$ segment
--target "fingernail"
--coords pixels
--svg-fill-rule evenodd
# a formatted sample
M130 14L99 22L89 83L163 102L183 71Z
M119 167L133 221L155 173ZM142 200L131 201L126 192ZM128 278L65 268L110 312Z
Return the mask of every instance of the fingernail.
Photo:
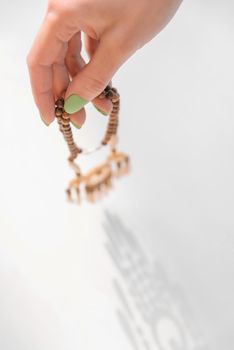
M106 116L109 114L107 113L96 106L94 105L95 108L102 114Z
M75 121L70 120L74 127L78 129L81 129L82 125L79 125L74 122Z
M74 95L71 95L65 100L64 109L67 113L72 114L80 110L83 106L89 102L90 101L88 101L77 95L73 94Z
M45 121L43 116L40 114L40 117L43 122L46 126L47 126L51 125Z

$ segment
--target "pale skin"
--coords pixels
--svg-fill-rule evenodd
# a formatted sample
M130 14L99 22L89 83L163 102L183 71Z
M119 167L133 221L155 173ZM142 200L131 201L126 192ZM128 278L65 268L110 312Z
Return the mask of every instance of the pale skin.
M57 98L62 96L66 99L71 95L75 94L91 102L103 111L109 113L112 107L111 102L106 99L98 99L97 97L112 79L117 71L125 61L152 39L163 29L175 14L182 0L49 0L46 13L39 31L27 56L27 60L33 96L43 121L48 125L54 121L54 105ZM85 107L72 114L71 119L75 125L80 126L85 122ZM81 55L82 41L89 58L89 62L85 62ZM81 32L84 32L84 40L81 39Z

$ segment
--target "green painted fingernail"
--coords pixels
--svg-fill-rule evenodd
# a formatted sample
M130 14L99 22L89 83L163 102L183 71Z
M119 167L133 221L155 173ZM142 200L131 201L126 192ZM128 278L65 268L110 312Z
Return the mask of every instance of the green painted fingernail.
M95 108L102 114L106 116L109 114L107 113L96 106L94 105Z
M45 121L43 116L40 114L40 117L43 122L46 126L47 126L51 125L49 123L45 123L47 122Z
M72 114L80 110L83 106L89 102L89 101L86 100L77 95L73 94L74 95L71 95L65 100L64 109L67 113Z
M74 122L71 120L70 120L74 127L78 128L76 129L81 129L82 125L79 125Z

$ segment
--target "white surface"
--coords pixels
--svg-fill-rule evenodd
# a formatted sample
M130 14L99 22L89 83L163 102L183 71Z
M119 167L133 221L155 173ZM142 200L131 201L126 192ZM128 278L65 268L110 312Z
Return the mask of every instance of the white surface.
M1 5L0 35L1 53L1 125L0 148L1 169L0 180L0 350L25 349L55 350L138 349L180 350L201 349L232 349L234 345L233 331L234 317L234 258L234 215L233 153L234 149L233 64L234 4L230 1L185 1L177 15L164 32L130 59L115 77L114 82L122 96L121 113L120 148L132 155L133 173L116 184L116 191L98 205L77 207L65 203L63 189L72 173L65 165L66 149L55 124L47 129L42 123L32 100L25 61L25 57L43 16L45 3L22 0L21 2L7 2ZM90 108L90 117L81 135L84 141L90 142L97 129L102 129L105 121ZM113 248L118 256L119 269L112 258ZM130 232L131 240L126 239L125 226ZM123 236L117 243L113 238Z

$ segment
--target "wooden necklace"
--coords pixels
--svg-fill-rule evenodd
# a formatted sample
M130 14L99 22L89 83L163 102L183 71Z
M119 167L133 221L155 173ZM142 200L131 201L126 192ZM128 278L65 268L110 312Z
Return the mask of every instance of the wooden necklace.
M64 109L64 98L59 98L55 104L55 113L60 129L67 144L70 154L68 160L69 164L74 171L76 177L70 181L67 189L66 190L67 196L70 201L76 201L80 203L83 191L86 196L86 199L90 202L94 202L108 192L108 190L112 187L113 179L124 175L129 172L130 164L129 156L124 153L117 151L118 136L117 138L120 104L120 96L116 88L112 87L111 85L107 85L103 92L97 97L101 99L105 97L111 100L113 107L110 114L106 131L101 143L95 148L91 150L86 150L77 146L74 140L72 130L70 123L70 115ZM79 154L88 154L98 150L104 146L109 146L110 150L109 156L107 158L102 164L94 167L85 174L82 173L80 168L75 161Z

